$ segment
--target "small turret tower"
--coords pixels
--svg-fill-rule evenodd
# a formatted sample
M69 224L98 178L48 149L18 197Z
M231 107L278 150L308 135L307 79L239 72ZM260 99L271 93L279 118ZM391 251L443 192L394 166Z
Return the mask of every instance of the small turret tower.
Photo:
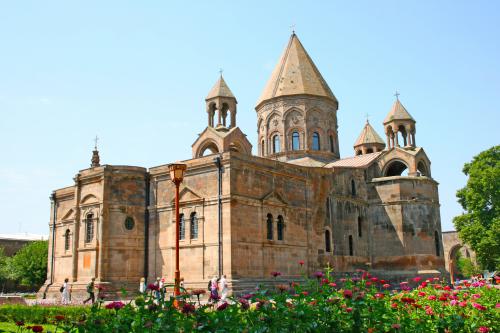
M381 151L385 149L385 144L383 140L376 132L367 119L364 127L361 133L355 143L354 146L355 155L361 155L368 154Z
M215 84L210 91L205 100L206 102L206 108L208 115L208 126L218 129L224 129L236 127L236 110L237 100L226 83L221 73L219 80ZM228 125L226 120L228 115L230 112L230 122ZM215 123L215 116L217 113L217 123Z
M100 165L100 159L99 152L97 147L98 137L96 136L94 140L95 143L93 152L91 160L91 168L99 167Z
M415 136L416 130L415 125L416 121L414 119L400 102L399 97L399 93L395 92L396 99L389 113L386 117L383 122L387 139L387 149L389 149L403 145L405 147L415 147ZM398 135L400 133L402 137L402 141L399 140Z

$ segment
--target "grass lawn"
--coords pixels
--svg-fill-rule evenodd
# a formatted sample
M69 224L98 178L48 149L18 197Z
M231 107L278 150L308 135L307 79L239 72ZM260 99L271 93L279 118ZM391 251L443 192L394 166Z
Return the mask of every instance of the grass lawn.
M0 332L17 332L18 330L18 326L15 325L17 324L10 322L0 322ZM44 330L44 332L49 331L47 330L54 332L55 330L55 326L50 324L43 324L45 325L40 325L38 326L43 326ZM26 324L26 326L30 326L35 324ZM31 331L32 330L28 331L31 332Z

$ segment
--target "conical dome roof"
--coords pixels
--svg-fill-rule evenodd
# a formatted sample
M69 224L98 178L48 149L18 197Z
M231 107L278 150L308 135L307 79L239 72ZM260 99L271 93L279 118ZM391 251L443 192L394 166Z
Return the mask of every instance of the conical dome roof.
M229 88L227 84L221 75L219 79L212 88L208 94L206 98L206 100L208 100L217 97L222 97L235 98L235 97Z
M257 103L257 106L269 99L281 96L298 95L304 94L325 97L337 102L336 98L298 38L296 34L293 33L282 55Z
M385 144L383 140L376 132L374 128L370 125L368 121L367 121L361 133L356 141L354 145L354 147L365 144L372 144L374 143Z
M416 121L413 118L401 103L398 98L396 100L391 109L391 110L384 120L383 124L386 124L394 120L410 120L414 122Z

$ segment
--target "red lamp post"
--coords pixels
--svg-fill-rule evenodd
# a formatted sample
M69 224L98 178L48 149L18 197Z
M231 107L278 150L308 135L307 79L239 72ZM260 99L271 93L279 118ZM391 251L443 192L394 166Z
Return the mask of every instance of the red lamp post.
M185 164L174 163L168 165L171 180L175 185L176 189L175 202L176 226L176 230L175 257L175 267L174 296L180 296L180 280L179 257L179 226L180 222L179 215L179 184L183 181L184 173L187 167Z

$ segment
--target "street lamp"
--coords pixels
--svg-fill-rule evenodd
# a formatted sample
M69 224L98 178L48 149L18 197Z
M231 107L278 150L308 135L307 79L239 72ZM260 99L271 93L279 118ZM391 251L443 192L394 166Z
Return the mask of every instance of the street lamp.
M176 238L175 251L175 267L174 296L180 296L180 290L179 286L180 280L179 257L179 226L180 222L179 215L179 184L183 181L184 173L187 167L185 164L174 163L168 165L171 180L175 184L176 188L175 203L176 225Z

